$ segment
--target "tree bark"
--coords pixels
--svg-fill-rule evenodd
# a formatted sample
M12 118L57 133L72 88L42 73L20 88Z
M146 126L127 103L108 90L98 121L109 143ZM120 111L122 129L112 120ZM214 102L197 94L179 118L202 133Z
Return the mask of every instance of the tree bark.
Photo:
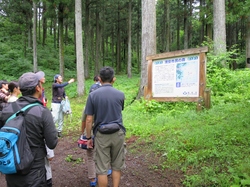
M184 0L184 49L188 49L188 9L187 0Z
M42 15L43 13L42 19L43 33L42 45L45 46L47 34L47 18L45 17L45 13L47 9L46 4L46 2L43 2L43 10Z
M37 72L38 67L37 60L37 12L36 3L37 2L33 1L33 71L36 72Z
M200 0L199 11L199 19L201 24L200 29L200 38L198 39L200 39L199 43L201 44L204 40L204 24L205 26L204 22L205 18L204 19L204 14L202 13L203 11L203 3L204 5L203 0Z
M59 7L59 14L58 18L59 34L59 60L60 70L60 74L63 78L64 76L64 44L63 29L64 25L63 27L63 10L64 8L62 4L60 2Z
M140 25L141 27L141 5L140 7L141 3L141 0L139 0L137 1L138 5L137 14L137 18L138 30L136 35L137 37L136 36L137 40L136 39L137 43L137 54L136 52L137 56L137 70L139 73L141 69L140 64L141 63L140 52L141 51L140 48L140 34L139 32L141 28Z
M100 44L101 46L100 37L100 27L99 18L100 20L99 15L99 11L100 10L96 9L96 51L95 58L96 56L95 61L95 74L98 74L99 73L100 63Z
M120 36L121 38L120 33L120 10L119 12L120 6L118 2L117 21L117 34L116 49L116 71L117 73L120 72L121 64L121 53L120 55L121 49L121 40Z
M76 38L77 38L76 43L76 51L77 69L77 90L78 96L80 96L84 95L84 71L83 58L83 54L82 29L82 5L81 0L75 0L75 14Z
M54 36L53 34L54 38L54 47L56 50L57 46L57 29L58 31L57 26L57 22L55 17L53 20L53 32Z
M177 50L181 49L180 48L180 15L178 15L177 18ZM180 9L180 0L177 0L177 4L179 11Z
M131 27L132 11L132 4L131 0L129 0L128 15L129 13L128 20L128 57L127 72L128 78L131 78L132 77L131 68L132 70L131 63L132 56L131 47Z
M38 2L39 7L38 8L39 12L38 13L39 20L38 18L38 27L39 35L38 33L39 43L41 40L41 2Z
M166 12L166 52L169 52L170 50L170 5L169 0L165 0Z
M250 15L247 20L246 31L247 32L246 35L246 67L249 68L250 68Z
M90 2L89 0L85 0L85 28L84 26L85 30L84 34L85 38L84 36L85 41L85 45L84 47L85 53L84 68L84 72L85 78L89 78L90 77L89 72L89 55L90 39L90 29L89 18L90 14L89 13L90 9L89 11Z
M141 79L139 91L137 97L138 98L142 97L144 94L144 87L147 86L148 80L148 73L146 57L150 55L156 54L156 13L155 0L143 0L142 3L142 32L141 45L142 49L141 56Z
M214 35L213 39L214 43L214 52L217 56L226 52L226 33L225 14L225 0L214 0L213 3L213 17L214 15L213 21L213 25ZM223 67L226 67L226 65L225 61L221 62L221 63Z

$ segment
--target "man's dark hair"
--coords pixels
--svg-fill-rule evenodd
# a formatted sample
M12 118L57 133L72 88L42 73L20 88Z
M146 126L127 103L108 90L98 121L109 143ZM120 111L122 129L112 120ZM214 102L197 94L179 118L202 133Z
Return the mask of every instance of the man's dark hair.
M99 75L95 75L93 80L95 81L99 81L98 76Z
M18 88L18 82L16 81L11 81L8 86L9 92L13 93L11 92L13 92L15 88Z
M111 83L114 77L114 72L113 68L106 66L108 67L103 67L100 71L100 77L102 81L103 82L107 82Z
M0 83L0 89L2 89L2 85L4 84L8 84L9 83L5 80L1 80Z
M36 91L36 87L32 87L34 88L24 89L26 90L20 90L22 94L22 96L29 96L33 95Z

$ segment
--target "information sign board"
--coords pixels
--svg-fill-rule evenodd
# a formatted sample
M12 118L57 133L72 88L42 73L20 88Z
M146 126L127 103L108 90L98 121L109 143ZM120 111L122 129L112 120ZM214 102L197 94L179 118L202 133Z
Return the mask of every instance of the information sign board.
M205 52L209 51L207 47L203 47L201 48L189 49L185 50L166 53L159 54L150 56L147 57L148 65L148 84L146 89L145 94L146 99L153 99L163 101L176 101L180 100L187 101L197 101L203 96L205 87L205 78L206 56Z

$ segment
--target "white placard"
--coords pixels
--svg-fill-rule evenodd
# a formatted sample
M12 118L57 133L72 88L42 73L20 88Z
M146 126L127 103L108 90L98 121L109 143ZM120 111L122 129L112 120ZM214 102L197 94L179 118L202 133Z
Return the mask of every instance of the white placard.
M189 56L185 56L158 60L154 60L152 64L152 91L153 97L199 97L199 74L200 70L199 61L199 55L191 55Z

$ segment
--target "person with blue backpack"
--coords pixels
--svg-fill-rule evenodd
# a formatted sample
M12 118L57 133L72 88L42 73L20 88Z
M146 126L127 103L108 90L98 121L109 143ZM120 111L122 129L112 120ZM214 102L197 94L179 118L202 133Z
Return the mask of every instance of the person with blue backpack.
M24 114L24 124L26 131L26 138L30 149L34 158L30 169L26 171L25 175L18 173L6 174L6 182L8 187L12 187L16 186L21 187L31 187L46 186L46 176L45 163L46 151L45 142L50 149L54 149L56 147L58 140L57 136L57 132L51 113L49 109L43 106L42 102L38 99L42 96L42 85L38 77L35 73L29 72L23 74L19 79L18 83L22 96L15 102L11 103L2 110L0 120L0 129L4 128L6 120L16 112L32 104L33 106L26 110ZM25 159L25 157L30 155L23 155ZM22 163L22 157L21 160Z

